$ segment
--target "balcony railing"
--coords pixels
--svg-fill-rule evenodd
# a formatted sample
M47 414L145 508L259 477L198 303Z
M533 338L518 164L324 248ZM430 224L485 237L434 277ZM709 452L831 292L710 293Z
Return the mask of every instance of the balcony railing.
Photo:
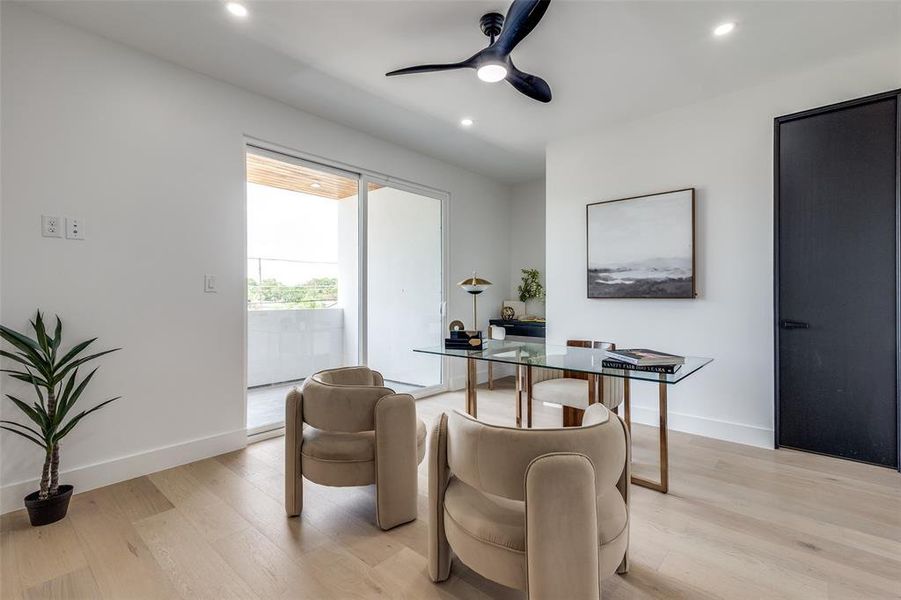
M314 309L335 307L338 300L338 262L304 261L276 258L248 257L248 310L299 309Z

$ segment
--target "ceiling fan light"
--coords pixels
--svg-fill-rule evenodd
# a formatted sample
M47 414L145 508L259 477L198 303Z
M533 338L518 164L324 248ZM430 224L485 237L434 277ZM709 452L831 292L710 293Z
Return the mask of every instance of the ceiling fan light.
M736 24L733 22L726 22L721 24L714 28L713 32L715 36L720 37L727 35L732 32L735 28Z
M245 6L239 2L232 1L226 3L226 10L235 17L244 18L248 17L249 11Z
M491 83L498 82L506 78L507 74L507 69L505 65L498 63L488 63L481 66L477 69L477 75L480 80Z

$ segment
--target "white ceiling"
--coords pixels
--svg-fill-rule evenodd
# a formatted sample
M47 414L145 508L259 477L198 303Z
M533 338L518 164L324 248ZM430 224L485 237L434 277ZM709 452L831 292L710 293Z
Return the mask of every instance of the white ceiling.
M506 12L508 1L421 0L417 1L246 1L251 16L242 22L225 13L222 1L147 1L88 0L28 3L32 8L128 45L355 128L510 183L543 175L545 144L588 127L624 121L741 88L844 55L896 41L901 35L901 2L683 2L617 2L553 0L542 22L512 54L519 68L546 78L555 97L548 106L528 99L504 83L484 84L469 70L385 78L386 70L428 62L450 62L465 59L487 43L478 26L479 16L490 11ZM710 34L717 23L737 21L736 31L723 39ZM462 116L471 116L476 124L468 131L457 125Z

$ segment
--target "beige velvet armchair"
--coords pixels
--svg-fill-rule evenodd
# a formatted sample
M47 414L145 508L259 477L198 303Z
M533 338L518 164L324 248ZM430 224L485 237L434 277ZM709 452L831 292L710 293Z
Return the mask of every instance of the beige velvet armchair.
M384 386L382 374L361 366L322 371L308 378L300 390L293 388L286 398L285 477L285 509L289 516L299 516L303 507L303 478L328 486L349 486L376 485L377 525L385 530L416 519L417 513L417 467L424 457L426 429L424 423L417 419L413 397L408 394L398 394Z
M583 600L600 599L601 579L616 572L625 573L628 567L627 554L629 539L629 433L621 419L602 405L596 403L586 408L583 425L577 428L531 430L488 425L459 412L438 416L429 443L429 575L434 582L446 581L450 573L452 553L467 566L487 578L507 586L526 591L532 600L564 599Z

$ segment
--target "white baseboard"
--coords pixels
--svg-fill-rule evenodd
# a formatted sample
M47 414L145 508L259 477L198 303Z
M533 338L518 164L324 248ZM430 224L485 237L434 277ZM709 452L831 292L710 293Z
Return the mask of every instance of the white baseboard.
M772 429L725 421L669 411L667 417L668 429L747 445L770 449L774 448L774 433ZM652 426L657 426L659 422L657 407L651 408L633 405L631 411L631 417L634 422Z
M233 431L163 447L102 462L74 468L60 473L60 479L62 483L74 485L77 493L116 483L151 473L243 448L247 443L247 434L245 429ZM0 515L23 508L23 497L39 488L39 479L34 479L5 485L0 488Z

